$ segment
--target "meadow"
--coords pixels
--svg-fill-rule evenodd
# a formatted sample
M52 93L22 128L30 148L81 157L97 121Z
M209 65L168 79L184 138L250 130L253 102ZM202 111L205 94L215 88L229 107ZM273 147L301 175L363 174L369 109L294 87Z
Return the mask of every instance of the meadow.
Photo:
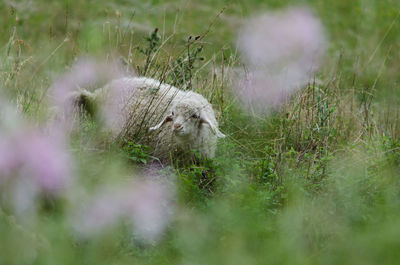
M230 1L154 0L77 1L69 0L2 0L0 4L0 264L381 264L397 264L400 259L400 122L399 118L400 44L400 1L390 0L301 0L234 0ZM40 172L48 172L47 166L59 155L63 157L55 162L64 161L64 154L58 154L58 146L67 149L70 168L66 169L74 178L60 194L38 191L27 182L33 171L6 171L10 150L21 150L21 156L33 160L48 144L44 138L31 145L37 128L45 128L51 119L52 89L59 78L74 79L74 66L80 58L92 58L110 64L116 60L123 66L124 73L153 77L201 93L213 104L221 130L227 137L219 141L216 158L202 161L172 161L160 170L151 166L158 161L146 144L130 139L121 144L107 141L96 119L86 115L79 120L78 128L61 141L50 142L47 160L38 160ZM237 46L237 31L244 19L263 12L290 7L309 7L321 21L326 35L327 45L321 66L307 84L294 92L288 101L266 114L244 111L231 87L235 86L234 70L246 67ZM120 203L127 198L134 199L132 216L127 216ZM163 185L145 183L146 174L160 178ZM153 226L153 232L146 231L146 225ZM18 139L7 149L13 136ZM131 198L130 182L135 179Z

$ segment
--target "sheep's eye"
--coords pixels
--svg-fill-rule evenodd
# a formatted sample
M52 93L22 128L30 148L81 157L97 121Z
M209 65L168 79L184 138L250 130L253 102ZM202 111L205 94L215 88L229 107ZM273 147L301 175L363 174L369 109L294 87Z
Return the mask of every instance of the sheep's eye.
M194 113L191 117L195 119L197 119L199 116L195 114Z
M174 115L174 114L173 110L171 114Z

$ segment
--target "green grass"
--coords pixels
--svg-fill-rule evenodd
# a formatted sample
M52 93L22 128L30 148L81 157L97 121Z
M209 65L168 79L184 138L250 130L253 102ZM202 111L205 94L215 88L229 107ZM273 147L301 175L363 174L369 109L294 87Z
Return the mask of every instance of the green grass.
M0 2L0 85L4 93L34 123L43 123L48 117L48 103L45 97L54 78L68 70L77 58L88 55L108 60L116 54L131 68L145 75L159 78L165 75L167 81L182 84L192 78L191 86L209 99L217 110L221 129L228 137L220 142L217 157L211 161L174 166L177 187L176 212L161 241L152 245L141 245L132 238L130 227L125 224L85 240L77 238L68 225L67 213L74 205L66 201L49 201L54 207L42 207L37 221L32 224L20 220L0 204L0 264L397 264L399 259L400 186L399 177L400 149L399 132L400 2L387 0L329 1L320 0L298 1L259 0L237 1L123 1L62 1L38 0L34 1L6 1ZM235 47L235 32L241 20L264 9L280 8L291 4L310 6L323 22L330 44L324 63L317 76L321 84L311 84L295 94L287 105L265 117L254 117L237 107L229 88L232 84L228 74L214 69L240 67L241 63ZM87 119L74 137L71 146L77 165L80 186L89 193L107 183L123 183L130 173L152 160L150 149L133 141L122 147L106 144L94 121ZM186 55L189 36L202 38L189 45L193 52L202 47L200 52L188 75L187 68L179 59ZM149 47L147 38L157 27L160 41L155 49L145 50Z

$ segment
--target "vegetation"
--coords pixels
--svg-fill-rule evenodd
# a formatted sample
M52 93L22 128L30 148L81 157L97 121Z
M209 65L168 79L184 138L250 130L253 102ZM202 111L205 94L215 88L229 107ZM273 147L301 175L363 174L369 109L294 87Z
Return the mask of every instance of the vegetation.
M173 171L175 191L173 216L159 240L144 243L133 236L132 228L125 221L92 236L82 238L70 228L70 211L82 201L42 196L35 221L20 219L2 199L7 193L0 186L0 264L396 264L400 258L400 180L399 68L400 64L400 2L387 0L331 1L305 0L300 3L310 6L325 26L330 45L322 68L308 85L293 95L288 103L268 115L253 114L242 110L231 90L234 80L231 75L233 69L244 67L235 45L235 34L241 20L263 9L274 9L300 4L295 0L177 1L78 1L64 0L0 1L0 75L1 97L6 98L34 125L44 125L49 118L49 90L56 77L69 71L78 57L94 57L109 62L117 56L126 69L149 77L153 77L186 89L192 89L207 97L217 111L221 130L229 137L220 141L216 158L208 161L183 163L175 162L161 170L166 175ZM120 144L107 142L95 119L83 117L79 128L71 137L70 149L75 163L79 189L74 196L78 197L81 192L90 195L102 187L116 183L124 185L129 177L150 165L159 163L147 146L133 140Z

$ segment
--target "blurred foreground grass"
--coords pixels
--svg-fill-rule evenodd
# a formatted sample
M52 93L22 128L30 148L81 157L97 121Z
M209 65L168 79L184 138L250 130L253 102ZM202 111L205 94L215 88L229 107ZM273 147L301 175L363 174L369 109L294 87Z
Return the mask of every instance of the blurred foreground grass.
M144 246L134 238L130 226L124 223L90 238L82 239L70 230L67 213L78 201L43 199L37 221L21 220L4 207L0 208L0 264L397 264L400 257L400 152L399 128L400 2L387 0L331 1L316 0L304 1L158 1L6 1L0 2L0 83L3 92L34 124L46 121L48 104L45 96L54 78L68 70L77 58L88 55L108 60L117 54L127 67L149 76L160 77L162 67L173 67L186 49L189 36L204 36L194 47L202 47L203 61L197 61L194 89L206 96L220 113L221 129L230 137L220 143L218 156L211 162L173 167L177 185L176 212L160 242ZM241 65L235 47L235 32L242 19L264 9L284 7L289 4L310 5L325 25L330 44L325 63L317 76L318 85L311 84L296 94L286 106L266 117L255 117L245 113L238 106L228 87L232 86L228 70ZM71 144L81 188L89 193L98 187L114 183L124 183L129 175L151 159L147 149L131 143L129 151L105 145L92 121L85 121ZM148 45L145 38L158 27L162 45L146 71L147 55L140 51Z

